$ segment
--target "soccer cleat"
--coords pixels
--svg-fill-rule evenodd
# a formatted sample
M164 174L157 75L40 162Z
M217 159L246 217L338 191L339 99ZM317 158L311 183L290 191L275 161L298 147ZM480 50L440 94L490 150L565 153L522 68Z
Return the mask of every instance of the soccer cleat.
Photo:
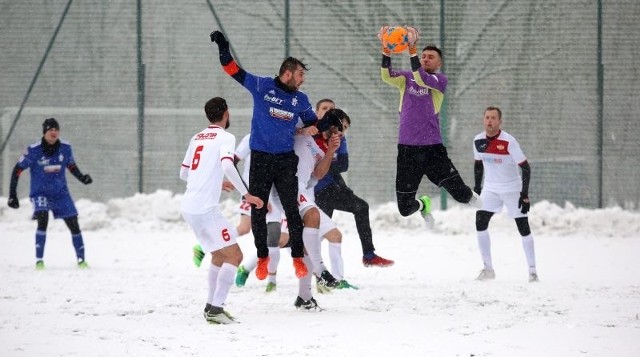
M379 256L373 253L373 257L369 258L365 257L363 257L363 265L366 267L389 267L395 264L393 260L386 259Z
M326 287L329 289L333 289L337 287L339 285L339 281L327 270L324 270L321 274L321 276L317 279L317 283Z
M236 322L234 318L227 312L222 309L224 308L212 306L209 310L205 312L204 316L207 321L212 324L232 324Z
M470 200L467 204L474 208L478 209L482 209L482 201L480 197L476 192L472 191L473 195Z
M205 254L199 244L192 247L193 258L193 262L196 267L200 267Z
M492 269L482 269L476 280L481 281L491 280L495 279L495 271Z
M276 283L270 282L269 282L266 287L265 292L268 293L276 291L277 287Z
M429 196L425 195L419 198L419 199L422 203L422 208L420 212L422 216L425 221L426 226L428 229L432 229L435 225L435 221L434 217L431 213L431 200Z
M308 300L304 300L299 296L298 296L294 304L294 305L297 309L310 310L322 310L318 305L316 301L313 297Z
M35 269L38 270L44 270L45 268L44 262L41 260L37 261L36 264Z
M207 314L213 306L211 304L207 303L204 309L203 314L206 320Z
M327 287L323 285L320 282L320 278L319 280L317 276L316 278L316 289L319 294L324 294L331 293L331 290Z
M245 266L240 265L237 270L236 278L235 279L235 283L237 287L243 287L248 279L249 273L244 267Z
M357 290L359 288L356 286L352 285L345 280L340 280L337 289L353 289Z
M263 280L267 278L268 274L268 264L270 259L268 256L263 258L258 257L257 265L255 270L255 274L258 280Z
M77 265L79 269L88 269L89 267L89 266L84 259L79 259Z
M529 273L529 281L530 283L535 282L539 282L539 279L537 273L533 272L534 273Z
M303 260L304 259L300 257L298 258L293 258L293 264L295 272L296 277L300 279L306 276L308 272L307 268Z

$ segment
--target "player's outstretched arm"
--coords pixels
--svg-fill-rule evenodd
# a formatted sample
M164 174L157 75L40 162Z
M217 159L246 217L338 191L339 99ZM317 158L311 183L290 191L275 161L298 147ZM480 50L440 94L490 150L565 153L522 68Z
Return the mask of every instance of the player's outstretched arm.
M17 189L19 177L22 171L22 169L16 164L13 170L11 175L9 191L8 206L15 209L19 208L19 201L17 195Z
M210 35L211 42L218 44L220 62L223 67L223 70L241 84L243 84L246 73L236 62L233 58L230 51L230 44L223 33L221 31L215 30Z

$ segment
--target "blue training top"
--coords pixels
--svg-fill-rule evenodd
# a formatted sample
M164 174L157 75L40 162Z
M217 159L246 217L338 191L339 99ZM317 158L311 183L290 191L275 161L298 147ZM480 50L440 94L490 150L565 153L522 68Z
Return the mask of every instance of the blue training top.
M69 194L69 192L66 180L65 169L70 166L75 166L75 161L72 152L71 146L68 142L60 140L60 144L56 151L50 156L45 155L41 141L32 144L24 151L17 164L22 170L31 169L30 180L30 197L44 196L49 197L57 197L63 194Z
M300 91L288 92L277 86L274 78L256 76L246 72L242 85L252 94L254 105L251 126L250 149L273 154L278 154L293 151L295 130L299 119L306 125L315 123L318 119L306 94Z

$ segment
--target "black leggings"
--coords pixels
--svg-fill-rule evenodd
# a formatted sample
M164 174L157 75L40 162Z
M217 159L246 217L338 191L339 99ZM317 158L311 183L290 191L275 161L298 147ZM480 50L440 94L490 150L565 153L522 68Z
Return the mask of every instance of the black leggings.
M49 217L49 211L39 211L34 214L34 219L37 220L37 230L44 232L47 230ZM71 232L72 235L80 234L81 232L79 226L77 215L65 218L64 219L65 223Z
M402 216L407 216L417 211L420 206L415 197L422 178L426 175L428 179L439 187L443 187L457 202L468 203L473 196L472 190L464 182L449 157L445 146L441 144L422 146L412 146L398 144L396 183L396 192L398 208Z

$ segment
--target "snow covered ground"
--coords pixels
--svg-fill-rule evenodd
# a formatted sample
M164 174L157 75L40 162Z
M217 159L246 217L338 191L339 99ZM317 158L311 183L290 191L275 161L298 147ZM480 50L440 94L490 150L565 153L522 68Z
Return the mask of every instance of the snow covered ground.
M529 218L535 239L540 283L527 282L527 267L515 224L504 216L495 216L490 226L497 279L486 283L473 280L482 267L475 239L474 210L456 207L434 213L437 223L435 231L425 231L420 216L401 218L393 202L375 207L371 211L376 252L397 262L392 268L363 268L360 247L352 216L338 212L334 218L344 234L343 250L346 278L360 290L341 290L316 297L324 312L301 312L292 307L298 290L289 258L281 259L277 292L265 294L265 283L251 275L244 289L233 286L226 307L241 323L223 326L206 324L201 313L206 297L206 268L196 268L191 261L192 234L178 213L181 196L162 190L152 194L112 200L105 204L81 200L77 202L90 270L77 270L70 236L62 220L51 220L45 253L46 270L34 270L34 222L30 220L31 206L24 198L18 211L6 207L6 198L0 198L0 356L359 356L630 356L640 356L640 213L616 209L590 210L541 202L534 204ZM251 236L239 239L246 256L255 252ZM232 209L236 202L227 199L223 208L235 222Z

